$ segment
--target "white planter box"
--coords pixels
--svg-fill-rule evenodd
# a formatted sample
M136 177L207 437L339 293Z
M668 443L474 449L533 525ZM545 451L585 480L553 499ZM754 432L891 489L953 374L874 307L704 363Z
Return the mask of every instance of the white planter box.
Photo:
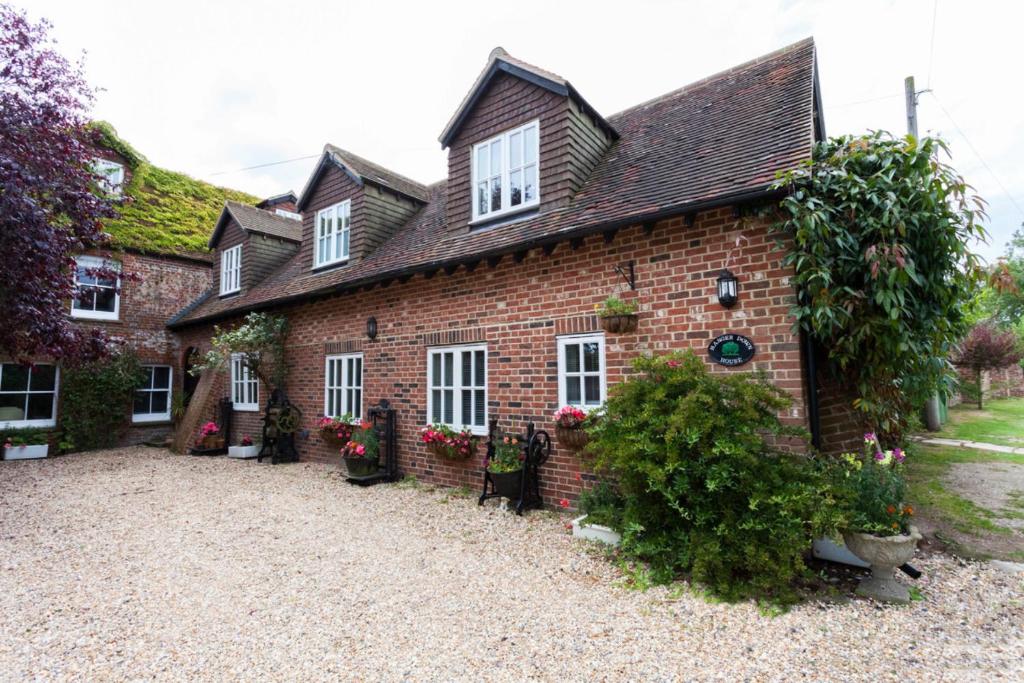
M621 535L610 528L600 525L583 523L588 515L584 515L572 520L573 534L574 538L580 538L599 541L613 546L618 545L621 540Z
M865 568L871 567L869 563L865 562L851 552L844 544L836 542L827 538L822 538L813 541L812 546L812 554L815 558Z
M48 454L48 444L35 445L15 446L4 449L4 460L12 460L37 459L46 458Z
M230 446L227 453L228 457L244 459L253 458L257 457L261 448L261 444L257 443L250 446Z

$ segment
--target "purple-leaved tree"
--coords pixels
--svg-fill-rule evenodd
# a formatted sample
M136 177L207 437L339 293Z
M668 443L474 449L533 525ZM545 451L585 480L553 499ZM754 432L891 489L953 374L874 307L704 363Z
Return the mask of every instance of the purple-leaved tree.
M0 355L22 360L43 356L74 361L103 355L108 344L102 332L81 328L68 320L68 302L73 295L73 256L86 249L102 248L108 240L102 222L116 215L112 201L97 190L98 176L93 173L87 113L94 94L84 78L81 60L73 65L55 49L48 22L31 23L24 12L0 3L0 232L5 247L0 276Z
M1019 362L1022 356L1017 337L1012 331L999 329L990 321L980 323L970 330L967 336L952 355L952 362L956 365L969 370L974 382L974 390L977 394L976 398L979 410L983 408L983 375L985 371L1004 368Z

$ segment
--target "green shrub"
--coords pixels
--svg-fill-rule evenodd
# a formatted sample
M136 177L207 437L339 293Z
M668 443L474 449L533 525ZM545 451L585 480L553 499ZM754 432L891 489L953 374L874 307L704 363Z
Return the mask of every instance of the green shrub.
M48 443L51 433L49 430L42 428L9 428L11 429L0 430L0 444L15 446L40 445Z
M145 375L138 360L131 350L114 350L106 357L98 360L65 367L61 374L63 440L68 446L67 450L87 450L114 446L127 424L131 403L135 389L143 383Z
M688 572L720 598L733 599L754 596L781 601L792 599L792 580L804 570L802 557L813 537L835 533L839 513L832 504L824 470L808 457L786 453L771 445L777 440L802 435L800 430L783 425L777 416L791 404L791 398L761 376L733 373L711 373L695 354L688 352L656 358L639 358L634 361L635 376L612 388L603 416L589 430L597 468L617 480L625 503L622 514L623 552L650 563L654 581L668 582L681 572Z
M614 485L606 481L601 481L592 487L581 492L579 499L579 509L587 515L586 523L606 526L619 531L622 527L622 517L624 505L624 500Z

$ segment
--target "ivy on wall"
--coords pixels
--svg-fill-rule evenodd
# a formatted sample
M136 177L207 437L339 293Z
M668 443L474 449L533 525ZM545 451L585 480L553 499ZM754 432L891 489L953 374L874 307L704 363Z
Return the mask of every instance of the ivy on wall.
M938 138L897 138L883 131L857 137L843 136L816 144L810 161L781 177L776 186L787 190L776 229L791 242L784 263L794 269L799 298L793 309L798 328L810 335L825 353L831 367L857 395L852 405L865 417L865 421L894 440L900 439L914 410L928 397L956 381L947 355L971 325L963 308L982 280L980 258L970 251L971 241L983 238L984 203L954 169L939 158L950 154L945 143Z
M89 450L114 446L127 426L134 391L145 381L145 374L133 350L123 348L114 350L103 359L66 366L61 371L62 406L61 423L63 431L64 450Z

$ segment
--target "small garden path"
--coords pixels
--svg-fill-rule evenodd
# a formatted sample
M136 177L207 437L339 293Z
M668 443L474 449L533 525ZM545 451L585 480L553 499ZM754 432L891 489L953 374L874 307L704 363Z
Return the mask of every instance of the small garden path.
M459 491L402 484L360 488L347 485L333 468L319 464L263 465L220 458L179 457L158 449L132 448L32 461L0 462L0 610L4 617L4 638L0 640L0 672L9 680L695 680L1021 680L1024 670L1024 577L943 555L926 554L913 561L925 574L916 584L924 598L905 607L886 607L841 595L802 604L779 616L767 616L755 605L710 603L681 584L644 591L629 590L625 576L597 550L568 536L563 515L538 511L518 518Z

